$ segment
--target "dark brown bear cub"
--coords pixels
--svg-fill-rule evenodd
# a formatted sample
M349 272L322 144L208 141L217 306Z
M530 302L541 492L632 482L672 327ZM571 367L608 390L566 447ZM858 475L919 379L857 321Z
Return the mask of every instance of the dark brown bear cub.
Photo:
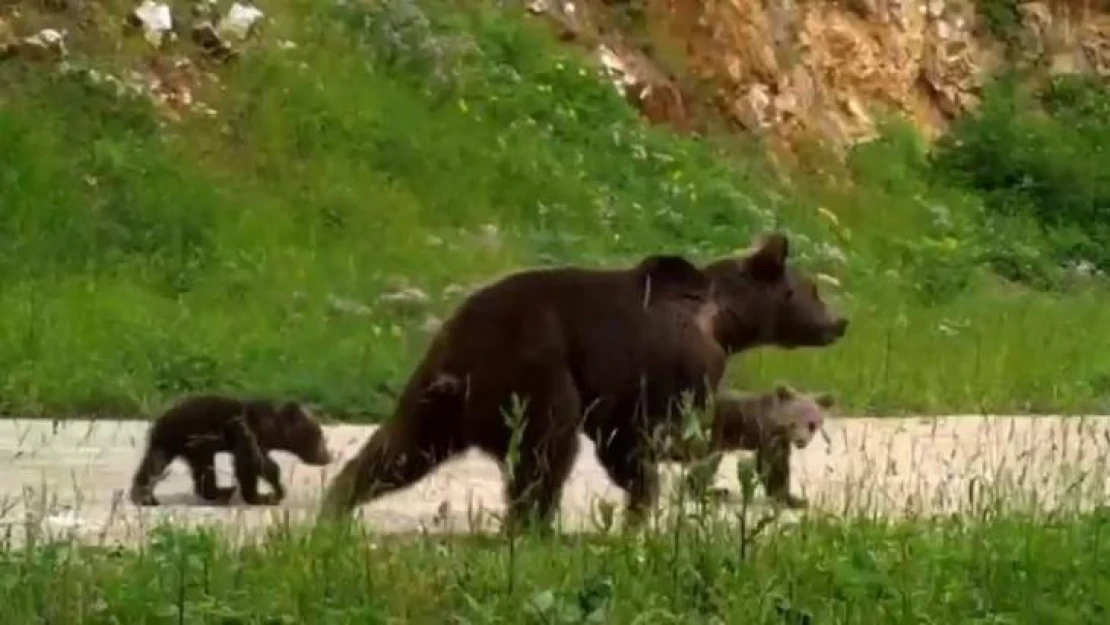
M740 450L755 451L757 476L770 498L790 508L803 508L808 504L804 499L789 493L791 447L804 450L818 432L824 436L824 424L835 401L830 393L801 393L784 383L777 383L772 391L761 393L741 393L733 391L721 391L714 398L707 438L684 441L668 440L664 448L665 460L688 464L687 485L697 491L708 487L717 471L724 453Z
M148 434L145 452L133 479L129 498L138 505L159 505L152 491L174 458L183 457L190 468L195 493L204 500L227 504L236 489L218 487L214 465L215 453L230 452L233 456L235 474L244 502L254 505L271 505L279 503L285 496L278 465L267 455L272 449L291 452L308 465L321 466L328 464L331 459L321 427L307 409L292 401L279 404L266 399L240 399L211 395L189 397L171 408L153 422ZM258 493L259 476L272 487L272 494Z

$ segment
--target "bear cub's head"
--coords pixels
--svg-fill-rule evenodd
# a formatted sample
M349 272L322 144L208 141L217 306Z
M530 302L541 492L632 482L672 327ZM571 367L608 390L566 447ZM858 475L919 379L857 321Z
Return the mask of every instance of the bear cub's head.
M298 402L288 401L283 403L276 409L271 432L273 447L291 452L308 465L323 466L329 464L333 458L327 446L327 441L321 426L310 410Z
M824 428L829 412L836 402L832 394L827 392L813 393L801 393L784 383L780 382L775 385L772 395L772 412L773 422L785 428L790 441L798 450L808 446L816 434L820 433L827 438Z

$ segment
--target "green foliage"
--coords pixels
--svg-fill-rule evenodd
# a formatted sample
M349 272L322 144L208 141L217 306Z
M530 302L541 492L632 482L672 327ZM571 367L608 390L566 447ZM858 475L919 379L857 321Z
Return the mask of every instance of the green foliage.
M325 7L300 0L282 0L266 7L276 29L222 74L216 117L164 124L146 101L94 76L126 73L119 60L76 55L69 71L55 74L13 62L0 65L0 82L8 86L0 103L0 275L6 287L0 294L0 405L26 414L147 414L183 392L222 390L302 397L341 417L376 418L388 413L392 399L380 389L399 387L427 340L426 322L446 315L469 286L521 266L570 262L593 265L626 263L645 253L680 252L700 261L744 247L758 231L774 227L790 231L797 262L840 280L823 291L854 318L849 339L831 349L752 353L731 369L729 384L754 387L777 377L839 392L846 410L1070 409L1098 404L1107 374L1102 287L1061 297L1001 288L983 266L1040 287L1060 287L1064 259L1106 260L1093 234L1103 191L1095 160L1058 169L1045 154L1080 149L1062 134L1095 136L1101 103L1094 91L1058 85L1046 101L1066 121L1040 121L988 97L984 122L968 121L956 135L975 139L931 157L911 129L891 125L878 141L858 147L850 166L856 184L847 190L796 176L789 184L758 155L729 153L711 141L680 137L646 125L578 51L554 43L547 28L513 8L423 0L333 3ZM1042 341L1045 328L1061 328L1060 317L1086 322L1094 339L1065 333ZM1029 171L1047 181L1032 191L990 177ZM405 306L381 297L406 286L420 289L428 301ZM1051 203L1067 205L1071 222L1049 228L1039 221ZM992 142L989 132L1003 133L1009 143Z
M1016 248L1008 253L1002 247L1013 242L1004 236L1021 230L1024 239L1044 249L1053 265L1088 261L1104 271L1110 264L1110 212L1110 175L1106 174L1105 157L1110 131L1110 91L1095 81L1065 76L1053 77L1037 94L1024 93L1013 78L1001 80L989 88L980 111L959 121L953 130L939 142L933 159L940 177L978 193L983 198L985 231L999 241L991 250L995 268L1014 278L1045 281L1051 275L1031 259L1028 251Z
M976 0L976 8L979 16L988 33L1006 45L1009 51L1013 51L1020 41L1022 26L1022 18L1018 0Z
M360 534L353 537L305 536L298 529L279 529L257 544L238 545L212 531L159 528L144 551L119 551L60 543L1 553L0 588L5 589L5 613L12 622L346 623L695 623L1092 623L1105 619L1110 552L1105 514L1045 518L1015 514L979 521L952 519L890 522L805 519L795 526L775 529L752 553L741 557L735 538L724 527L653 533L642 539L619 536L565 535L547 539L525 536L516 541L517 567L508 569L506 542L481 536L394 538Z

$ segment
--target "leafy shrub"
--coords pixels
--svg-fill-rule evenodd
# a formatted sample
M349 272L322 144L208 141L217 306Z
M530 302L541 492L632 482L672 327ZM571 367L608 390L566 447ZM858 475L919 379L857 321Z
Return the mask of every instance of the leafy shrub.
M1110 95L1104 87L1089 79L1061 76L1054 79L1033 95L1021 92L1012 78L1004 78L988 88L981 109L957 123L948 135L938 141L931 159L939 178L975 191L984 199L984 226L988 232L1014 230L1004 222L1030 220L1036 225L1052 264L1057 266L1086 260L1104 271L1110 263L1110 202L1110 175L1105 158L1110 132ZM1028 264L1028 254L1022 262L1008 256L1002 248L1012 241L998 241L993 244L994 269L1015 272L1015 265Z

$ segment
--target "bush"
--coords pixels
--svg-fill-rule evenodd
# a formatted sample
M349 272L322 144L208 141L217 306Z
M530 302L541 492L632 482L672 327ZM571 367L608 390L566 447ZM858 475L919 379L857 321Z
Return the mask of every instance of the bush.
M987 235L998 235L1018 229L1029 233L1027 226L1014 226L1011 222L1035 224L1052 264L1057 266L1088 261L1104 271L1110 264L1110 173L1105 158L1110 140L1110 93L1100 83L1087 79L1063 76L1051 79L1045 87L1031 94L1020 90L1014 77L1005 78L988 88L981 109L958 122L948 135L937 142L931 161L940 180L971 189L981 196L985 210L983 224ZM1025 252L1006 253L1000 245L1012 243L996 238L991 255L995 270L1031 278L1044 270L1017 269L1030 263Z

